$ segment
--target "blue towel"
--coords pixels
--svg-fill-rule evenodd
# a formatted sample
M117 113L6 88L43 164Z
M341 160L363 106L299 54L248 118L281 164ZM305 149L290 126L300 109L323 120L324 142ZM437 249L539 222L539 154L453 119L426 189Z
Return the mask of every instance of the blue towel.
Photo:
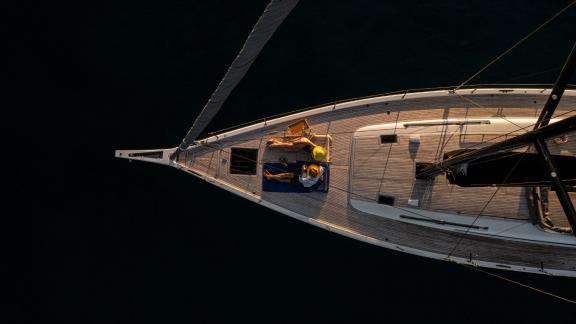
M289 163L286 167L281 163L263 163L262 175L262 191L271 192L300 192L302 193L319 191L320 192L328 192L329 186L329 166L324 163L319 163L324 169L324 173L323 180L308 188L305 187L300 183L296 181L292 183L286 183L273 180L269 181L264 177L264 173L267 169L271 174L276 174L286 172L292 172L296 174L300 174L303 163L310 164L307 162L299 161L295 163Z

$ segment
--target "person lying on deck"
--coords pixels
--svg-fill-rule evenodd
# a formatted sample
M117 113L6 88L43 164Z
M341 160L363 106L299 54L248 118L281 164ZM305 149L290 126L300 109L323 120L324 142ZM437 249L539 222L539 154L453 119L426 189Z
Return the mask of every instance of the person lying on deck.
M309 138L305 137L297 137L292 139L288 138L273 138L267 141L268 148L273 149L299 150L304 149L312 149L317 146L317 145L312 142Z
M305 137L298 137L294 139L273 138L267 141L267 147L271 149L301 150L305 150L311 152L314 160L320 162L326 159L326 150L323 146L313 143L309 138Z
M308 165L310 166L303 165L301 173L297 176L292 172L285 172L276 174L272 174L269 170L265 170L264 175L268 181L276 181L288 183L295 183L297 181L307 188L312 186L316 184L319 180L323 180L324 167L314 164Z

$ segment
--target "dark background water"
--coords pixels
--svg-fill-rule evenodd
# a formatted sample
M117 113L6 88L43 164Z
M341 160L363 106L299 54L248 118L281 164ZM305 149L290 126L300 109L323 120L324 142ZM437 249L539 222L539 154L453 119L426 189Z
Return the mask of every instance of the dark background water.
M329 233L256 205L171 168L113 159L114 148L157 148L177 145L221 78L265 6L267 1L198 1L114 3L88 2L63 3L47 1L41 4L21 4L7 11L13 20L7 38L15 43L6 48L17 57L8 62L14 72L9 93L17 98L9 107L16 119L5 118L5 157L14 162L3 176L11 186L6 197L2 240L4 291L9 292L0 309L7 322L158 323L227 321L306 322L505 322L576 323L574 306L456 265L398 253ZM274 36L207 131L330 101L405 89L457 85L567 4L566 0L541 1L302 1ZM576 38L576 6L471 83L552 83ZM500 272L511 278L575 299L576 280Z

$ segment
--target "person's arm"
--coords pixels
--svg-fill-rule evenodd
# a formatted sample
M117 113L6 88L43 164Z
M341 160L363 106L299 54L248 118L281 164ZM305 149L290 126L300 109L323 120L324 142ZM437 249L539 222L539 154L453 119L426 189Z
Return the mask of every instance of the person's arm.
M305 139L307 139L307 143L311 146L312 149L317 146L311 139L307 138Z
M302 178L306 178L306 172L307 168L306 165L303 164L301 169L301 173L300 177Z
M300 137L295 140L294 139L294 143L302 144L307 145L309 145L313 147L317 146L308 138L306 137Z

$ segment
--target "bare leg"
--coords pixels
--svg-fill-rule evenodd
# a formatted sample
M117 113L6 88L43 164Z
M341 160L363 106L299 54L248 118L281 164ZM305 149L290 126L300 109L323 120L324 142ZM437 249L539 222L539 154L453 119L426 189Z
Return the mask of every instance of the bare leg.
M264 176L265 176L267 180L272 181L286 182L287 183L291 182L294 177L294 173L290 172L281 173L277 174L272 174L268 171L270 170L265 170Z
M271 138L273 139L269 139L266 144L269 145L277 144L283 142L280 139L276 138Z
M268 144L268 148L273 149L289 149L293 148L294 145L291 143L271 142L273 143Z

